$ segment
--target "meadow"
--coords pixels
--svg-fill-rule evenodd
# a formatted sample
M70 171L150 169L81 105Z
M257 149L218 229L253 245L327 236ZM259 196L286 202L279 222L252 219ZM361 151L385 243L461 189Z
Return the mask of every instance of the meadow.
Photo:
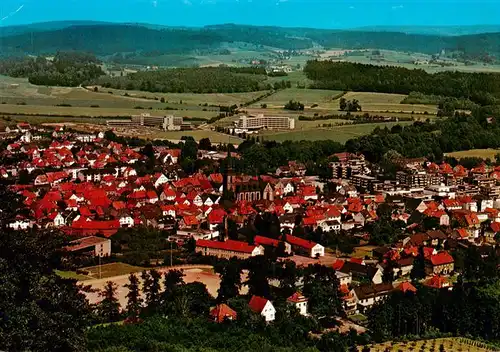
M453 157L458 159L468 157L474 157L486 159L489 158L494 161L496 155L500 153L500 150L494 149L473 149L471 150L459 151L445 154L448 156Z
M338 126L330 128L314 128L303 130L294 130L287 132L282 132L266 131L258 135L265 140L272 140L280 142L287 140L292 140L296 141L303 140L325 140L330 139L344 144L347 140L365 135L371 133L376 128L390 128L395 125L407 125L413 122L385 122L383 123L353 124L350 125Z

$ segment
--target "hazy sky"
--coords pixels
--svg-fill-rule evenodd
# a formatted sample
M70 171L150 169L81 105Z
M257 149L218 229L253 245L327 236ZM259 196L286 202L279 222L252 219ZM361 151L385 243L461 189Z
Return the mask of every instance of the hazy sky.
M500 0L386 0L382 1L374 0L0 0L0 26L59 20L91 20L121 22L144 22L177 26L200 26L208 24L233 23L262 25L301 26L324 28L348 28L373 25L455 25L500 24Z

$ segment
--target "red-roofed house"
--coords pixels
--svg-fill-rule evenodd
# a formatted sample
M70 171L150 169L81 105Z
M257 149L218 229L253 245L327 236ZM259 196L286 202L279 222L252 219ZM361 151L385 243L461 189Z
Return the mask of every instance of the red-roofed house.
M245 242L236 241L232 240L228 240L224 242L208 240L200 240L202 239L196 241L196 251L205 255L215 256L221 258L229 258L236 257L241 259L245 259L253 256L264 255L264 247L255 245L250 245Z
M417 290L410 282L406 281L407 282L403 282L396 287L396 288L404 293L410 292L415 293L417 292Z
M446 278L439 275L434 275L433 277L425 281L424 284L425 286L438 289L449 287L451 286L449 280Z
M287 302L292 305L298 310L300 315L306 316L308 315L307 310L308 303L308 299L299 292L296 292L291 296L287 298Z
M444 274L446 275L451 273L454 269L454 259L447 251L442 251L438 253L431 256L427 258L426 263L426 272L429 274Z
M220 304L213 308L210 312L210 316L212 320L218 323L222 323L228 320L232 321L237 319L237 314L235 311L225 304Z
M265 246L271 247L278 248L280 242L279 240L257 235L254 239L254 243L257 245L262 245L260 246L267 247ZM290 254L292 250L290 244L286 242L281 242L284 243L284 252L288 254Z
M286 235L286 242L290 243L294 251L303 252L308 253L306 254L312 258L320 257L324 256L324 247L314 242L290 235Z
M253 295L249 303L249 308L254 312L259 314L264 317L266 322L274 321L275 317L276 310L272 304L268 299L258 296Z
M89 237L80 238L70 242L68 246L64 248L70 252L77 253L92 253L93 256L98 256L102 257L111 255L111 240L103 238L91 236Z

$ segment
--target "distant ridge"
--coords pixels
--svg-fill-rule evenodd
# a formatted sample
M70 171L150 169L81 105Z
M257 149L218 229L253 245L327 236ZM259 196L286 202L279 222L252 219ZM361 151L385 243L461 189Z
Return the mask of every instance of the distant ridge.
M353 30L380 32L400 32L410 34L434 35L447 36L474 35L479 34L500 32L500 25L473 25L461 26L455 25L457 26L369 26L353 28Z

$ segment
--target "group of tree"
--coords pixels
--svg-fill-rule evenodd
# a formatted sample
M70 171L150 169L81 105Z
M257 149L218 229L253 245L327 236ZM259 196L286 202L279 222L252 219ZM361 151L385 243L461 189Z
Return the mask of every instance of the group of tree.
M491 247L488 251L481 251L473 246L466 249L458 249L452 253L456 260L457 270L462 271L452 290L445 288L440 290L420 285L417 281L426 276L422 269L421 261L415 260L412 275L417 293L395 291L388 299L375 305L369 313L369 327L372 333L372 337L377 341L385 341L407 335L422 336L438 333L450 333L456 335L465 335L488 340L498 340L500 336L500 323L498 318L500 311L500 276L497 268L500 262L499 252ZM418 255L423 258L423 252Z
M345 146L348 152L362 152L370 162L380 162L382 158L389 150L393 150L405 157L425 157L435 161L443 160L444 153L463 150L489 148L500 148L500 139L497 135L500 131L500 125L493 120L488 121L492 110L489 106L473 111L472 117L466 114L457 114L453 117L435 123L425 122L415 122L410 126L387 129L377 128L369 135L347 141Z
M349 91L365 91L374 92L408 94L416 91L424 94L460 98L472 101L481 105L494 105L500 96L500 86L499 73L467 73L446 71L432 74L420 69L410 69L392 66L381 66L342 62L316 61L307 62L304 71L308 78L314 81L313 88Z
M339 101L339 108L341 111L354 112L362 111L362 108L357 99L350 100L346 100L343 96Z
M0 73L6 75L14 77L27 77L30 83L38 85L59 86L68 86L73 87L95 79L105 74L99 65L99 61L91 54L76 52L58 52L51 61L43 57L31 58L33 57L7 59L0 61Z
M303 111L304 109L304 104L298 101L290 100L289 102L284 105L284 109L288 110L299 111Z
M259 68L206 67L202 68L179 68L163 69L155 71L142 71L125 76L119 77L112 77L108 76L99 78L95 83L103 86L109 88L155 92L172 93L220 93L249 92L254 91L286 88L288 85L287 81L277 82L273 85L266 81L265 70Z

